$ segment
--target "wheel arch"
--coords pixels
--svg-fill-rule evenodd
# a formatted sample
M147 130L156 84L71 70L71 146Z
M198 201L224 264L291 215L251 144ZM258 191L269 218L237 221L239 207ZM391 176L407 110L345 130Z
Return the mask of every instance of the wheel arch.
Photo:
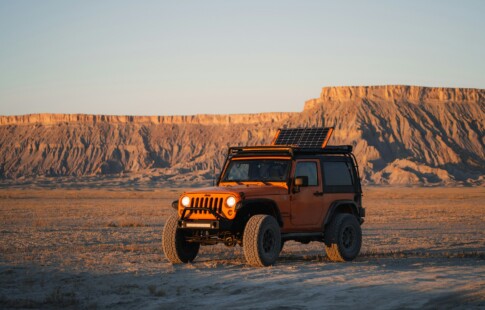
M324 227L330 223L336 214L345 213L351 214L355 216L359 222L359 224L363 222L358 210L359 210L357 205L355 201L349 200L337 200L332 203L326 216L324 222Z
M252 216L258 214L264 214L273 216L277 221L280 227L284 226L281 214L277 204L274 200L265 198L257 198L255 199L248 199L244 200L237 205L236 208L237 213L236 218L237 220L245 222Z

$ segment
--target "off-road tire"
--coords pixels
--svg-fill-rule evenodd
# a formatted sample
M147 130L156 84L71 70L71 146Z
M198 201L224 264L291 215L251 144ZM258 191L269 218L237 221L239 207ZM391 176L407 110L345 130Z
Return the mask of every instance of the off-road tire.
M162 234L162 247L166 258L173 264L187 263L193 261L196 257L200 247L200 243L186 242L186 231L177 228L178 219L176 215L171 215L168 219L165 224Z
M355 216L348 214L336 214L331 223L326 227L324 240L327 257L332 261L338 262L351 261L357 257L360 251L362 242L362 233L360 225Z
M244 255L248 264L257 267L269 266L274 264L278 257L281 249L281 237L280 228L275 218L269 215L254 215L248 221L244 230L243 239L243 245Z

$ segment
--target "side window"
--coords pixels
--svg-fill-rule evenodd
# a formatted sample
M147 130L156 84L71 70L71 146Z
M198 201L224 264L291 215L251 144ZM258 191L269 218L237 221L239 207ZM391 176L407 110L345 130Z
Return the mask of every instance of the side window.
M330 186L352 186L353 184L351 172L346 162L323 162L324 173L325 185Z
M317 162L298 162L296 168L295 173L295 177L303 176L307 176L308 178L308 186L316 186L319 184L318 183Z

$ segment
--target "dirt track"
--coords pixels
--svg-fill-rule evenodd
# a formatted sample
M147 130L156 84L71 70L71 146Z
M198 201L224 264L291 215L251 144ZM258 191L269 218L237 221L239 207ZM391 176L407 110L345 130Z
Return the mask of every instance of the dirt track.
M0 304L1 308L68 306L74 308L192 308L197 305L206 308L340 308L345 305L360 308L485 308L485 204L485 188L424 189L394 188L369 188L364 200L368 215L363 227L364 243L362 254L355 262L342 264L328 262L319 242L306 245L290 242L286 245L277 264L269 268L252 268L245 265L240 248L204 247L194 264L173 266L166 262L160 249L160 234L164 220L171 211L169 203L179 190L164 190L151 192L81 191L0 190Z

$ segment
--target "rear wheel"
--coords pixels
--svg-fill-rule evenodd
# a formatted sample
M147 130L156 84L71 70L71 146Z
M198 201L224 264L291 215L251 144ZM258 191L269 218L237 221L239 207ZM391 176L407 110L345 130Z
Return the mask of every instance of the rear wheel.
M328 258L332 261L340 262L347 261L351 261L357 257L360 251L362 240L362 235L361 228L355 216L348 214L337 214L331 223L325 228L325 248Z
M162 245L163 251L167 259L173 264L187 263L193 261L196 257L198 253L200 247L200 243L187 242L186 239L187 231L182 230L177 228L178 220L177 216L173 215L168 218L168 219L163 230L162 237Z
M260 267L265 266L273 265L278 257L281 249L281 237L280 228L275 218L268 215L254 215L248 221L245 228L243 238L243 246L245 258L249 265Z

